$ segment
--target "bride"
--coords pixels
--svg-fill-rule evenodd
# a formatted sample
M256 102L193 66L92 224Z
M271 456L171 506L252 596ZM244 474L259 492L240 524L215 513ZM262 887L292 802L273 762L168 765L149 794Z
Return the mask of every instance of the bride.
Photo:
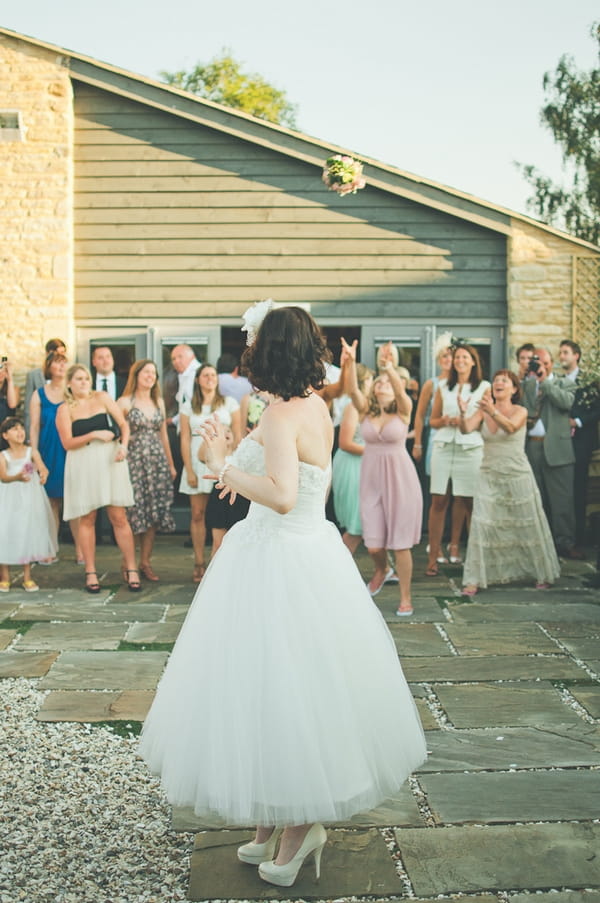
M252 385L275 396L255 429L228 459L223 427L213 420L206 423L207 462L225 494L241 494L252 501L248 515L228 532L198 590L161 681L142 734L139 750L153 772L159 773L171 804L193 806L196 814L219 813L229 824L257 824L255 838L238 849L239 860L258 866L261 879L280 886L292 886L304 859L314 856L317 878L327 834L321 822L336 822L373 807L392 795L427 755L422 728L390 634L336 528L325 519L324 504L330 478L332 426L325 402L316 394L325 378L326 343L315 321L297 306L268 309L263 301L248 312L248 345L243 361Z

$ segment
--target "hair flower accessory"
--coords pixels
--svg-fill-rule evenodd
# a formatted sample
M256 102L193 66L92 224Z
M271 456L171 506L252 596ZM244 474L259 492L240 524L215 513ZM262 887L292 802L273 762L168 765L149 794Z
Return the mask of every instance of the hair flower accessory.
M246 344L249 346L253 344L259 329L266 315L273 309L274 304L271 298L258 302L251 307L247 309L243 315L244 324L240 330L247 332Z
M351 156L338 154L327 158L323 169L322 180L328 188L342 196L349 194L354 194L360 189L365 188L366 182L363 176L363 164Z

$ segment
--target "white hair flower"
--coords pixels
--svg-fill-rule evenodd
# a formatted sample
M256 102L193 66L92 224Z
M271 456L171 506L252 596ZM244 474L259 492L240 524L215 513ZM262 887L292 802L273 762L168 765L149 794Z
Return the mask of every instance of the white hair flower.
M273 309L274 304L271 298L258 302L251 307L247 309L243 315L244 324L240 329L247 332L246 344L249 346L253 344L259 329L266 315Z

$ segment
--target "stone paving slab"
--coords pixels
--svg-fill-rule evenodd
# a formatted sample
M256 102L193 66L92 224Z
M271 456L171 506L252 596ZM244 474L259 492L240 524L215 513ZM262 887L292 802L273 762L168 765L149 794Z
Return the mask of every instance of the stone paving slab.
M570 692L575 698L587 711L594 719L600 719L600 683L599 685L588 687L570 687Z
M493 631L484 625L462 625L454 624L444 625L445 630L460 655L523 655L541 653L557 653L562 652L556 642L549 638L537 624L530 623L495 625Z
M590 660L597 659L600 655L600 639L596 637L581 637L577 638L569 637L561 637L561 643L574 656L586 662Z
M103 586L98 594L93 595L89 594L83 589L83 581L81 588L63 587L40 587L40 591L34 594L21 592L16 600L21 605L26 604L34 606L59 601L63 605L83 605L91 602L104 604L111 594L111 586ZM42 579L38 571L36 579Z
M592 891L584 890L582 891L566 891L562 892L554 891L547 893L536 892L535 903L600 903L600 891ZM508 900L512 903L531 903L531 896L528 894L517 894L508 894Z
M598 771L564 770L495 773L485 772L470 774L429 774L421 777L420 782L427 796L427 802L437 824L479 823L484 824L536 821L592 820L600 815L600 776Z
M166 612L165 619L166 622L175 621L183 624L189 610L189 605L177 604L173 604L168 607Z
M410 827L415 827L423 825L423 819L419 811L416 800L409 787L405 783L400 789L396 797L388 799L375 809L363 813L359 813L346 821L336 823L336 827L355 828L379 828L400 825ZM192 807L173 807L171 826L172 830L184 832L194 832L221 830L226 831L237 830L237 826L227 824L225 820L217 815L200 817L195 815ZM248 830L252 830L252 826L248 826Z
M572 708L563 702L558 691L552 687L542 686L538 688L533 684L524 685L518 682L510 684L508 682L501 684L486 684L455 686L434 685L434 689L444 709L453 725L457 728L531 725L560 723L581 722L580 718Z
M571 767L600 765L600 725L593 725L582 722L562 725L556 721L547 726L514 728L510 727L457 730L445 730L437 732L428 732L426 736L429 754L426 762L418 769L418 773L439 772L473 771L489 769Z
M403 659L402 664L407 680L415 682L448 681L472 681L551 679L589 679L589 675L566 655L547 655L525 656L511 655L465 656L442 657L416 657Z
M0 629L0 650L4 650L10 645L14 638L17 634L17 630Z
M597 626L600 622L600 604L591 602L587 603L581 602L577 603L565 604L559 601L549 601L545 603L539 602L492 604L487 604L480 602L451 604L449 608L454 622L463 624L530 621L541 622L580 622L589 623Z
M385 896L402 894L402 886L382 837L375 829L351 833L340 830L328 830L328 842L322 853L320 882L316 881L312 857L306 861L294 885L290 888L278 888L260 880L257 868L238 862L235 848L252 838L253 831L223 831L200 834L196 837L191 859L191 869L188 897L191 901L218 899L266 900L270 899L307 900L372 895Z
M585 663L590 670L594 672L596 679L600 679L600 659L589 659Z
M600 623L592 624L583 622L575 623L568 622L560 623L543 621L541 624L550 634L562 640L562 636L571 637L593 637L600 641Z
M442 828L437 830L419 829L402 829L395 832L404 864L416 894L423 897L441 894L478 892L485 890L549 889L553 887L600 888L600 824L581 824L565 823L528 825Z
M410 624L396 622L388 625L400 656L440 656L453 655L452 651L447 643L433 624Z
M0 604L0 621L3 621L7 618L14 613L17 607L17 603L12 601L8 602L2 601Z
M440 725L439 725L424 699L417 698L415 701L423 729L429 731L440 730Z
M157 643L174 643L181 629L181 623L174 621L167 623L162 623L150 622L152 623L139 622L130 626L127 631L125 638L127 642L140 644Z
M47 695L41 708L36 717L40 722L82 722L86 723L102 721L141 721L145 719L155 694L153 690L140 690L136 691L109 692L101 691L52 691Z
M59 651L74 650L113 650L118 648L119 643L124 637L129 627L127 623L101 622L97 621L92 623L73 622L53 623L42 622L34 624L18 641L14 648L18 650L55 650Z
M413 593L413 600L414 614L410 619L410 624L419 623L444 622L445 618L443 611L435 597ZM399 619L396 613L399 602L398 586L391 588L385 588L374 599L386 621L392 624L406 624L406 618Z
M43 653L31 652L15 652L9 651L0 653L0 678L14 678L18 677L31 678L37 678L45 676L58 656L58 652L47 652Z
M40 689L121 689L140 690L155 689L168 657L166 652L91 652L68 652L62 653L47 675L40 683Z
M136 597L124 586L119 587L113 598L114 603L122 604L133 603L135 597L145 604L149 603L172 604L185 604L189 606L194 597L197 588L196 584L183 585L167 583L152 583L142 579L142 592Z
M38 605L26 604L18 607L9 620L42 621L80 621L97 622L118 621L116 622L156 621L161 619L166 607L162 604L115 605L111 603L93 602L82 602L70 604L65 604L60 600L55 602L49 602Z

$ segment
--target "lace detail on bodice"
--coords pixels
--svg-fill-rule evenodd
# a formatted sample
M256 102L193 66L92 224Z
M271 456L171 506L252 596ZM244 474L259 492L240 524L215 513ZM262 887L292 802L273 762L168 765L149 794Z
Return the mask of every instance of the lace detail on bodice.
M280 514L265 506L252 502L244 526L255 537L270 535L282 530L294 532L312 532L317 526L325 521L325 499L331 476L331 466L324 470L315 465L300 461L299 468L298 496L295 507L286 514ZM251 436L247 436L229 459L233 465L249 474L261 476L265 475L264 448Z

